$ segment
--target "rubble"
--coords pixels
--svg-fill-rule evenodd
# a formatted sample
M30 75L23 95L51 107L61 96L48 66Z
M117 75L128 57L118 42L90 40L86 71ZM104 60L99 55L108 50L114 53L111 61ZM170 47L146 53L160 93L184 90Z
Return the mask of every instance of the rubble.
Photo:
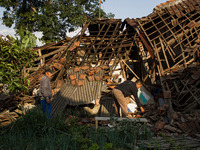
M16 120L21 116L26 113L26 110L31 109L35 107L36 101L34 97L35 96L30 96L26 95L22 94L24 95L15 95L3 97L0 98L0 126L4 126L8 125L12 122Z
M29 75L30 84L29 89L37 89L46 67L50 67L54 72L51 82L54 92L54 96L52 100L52 112L54 116L57 113L62 113L67 106L77 106L90 104L94 99L100 99L99 116L110 116L114 113L113 102L111 92L114 87L125 80L130 79L134 77L142 79L150 92L152 87L159 87L160 93L154 97L157 105L145 108L145 113L130 114L134 117L146 117L149 121L149 125L157 136L160 133L175 135L185 134L189 136L199 137L200 129L199 125L200 121L200 80L199 47L200 37L199 16L200 4L198 0L191 0L177 1L171 0L157 6L151 14L145 17L136 19L125 19L122 23L121 19L104 19L90 20L86 21L80 33L72 38L67 38L57 43L53 43L33 49L38 52L39 56L35 61L38 66L34 68L26 68L26 71ZM16 108L13 116L20 114L22 110L18 109L18 105L25 102L34 103L29 95L28 99L24 94L24 97L11 97L5 100L0 101L1 111ZM165 105L160 106L159 98L164 99ZM10 121L9 117L4 118L2 122Z

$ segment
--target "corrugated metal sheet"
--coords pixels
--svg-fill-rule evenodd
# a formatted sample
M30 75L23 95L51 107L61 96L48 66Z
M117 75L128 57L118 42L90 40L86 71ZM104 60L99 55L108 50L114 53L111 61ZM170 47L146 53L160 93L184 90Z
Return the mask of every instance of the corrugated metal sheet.
M103 82L103 80L95 81L89 81L86 76L85 80L84 78L84 82L83 86L72 85L70 79L66 79L66 82L60 90L55 97L52 102L52 111L53 115L55 112L62 112L67 105L75 106L77 105L88 104L90 103L97 98L100 99L101 95L101 91ZM101 70L100 72L95 75L101 75L102 79L103 79L104 74L105 70ZM80 76L78 75L84 72L82 70L78 72L77 71L76 76ZM67 71L68 74L73 73L73 69L72 71L71 69Z

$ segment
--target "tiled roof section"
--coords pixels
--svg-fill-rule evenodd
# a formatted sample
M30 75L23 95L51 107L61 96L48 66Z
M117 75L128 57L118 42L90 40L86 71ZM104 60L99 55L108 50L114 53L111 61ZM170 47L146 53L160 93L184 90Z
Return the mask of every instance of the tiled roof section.
M189 13L195 10L199 10L200 8L200 0L170 0L164 3L162 3L158 5L154 9L153 13L162 12L160 11L164 10L168 11L171 15L178 15L176 16L181 17L183 15L183 11L187 12L188 13Z
M160 59L162 71L161 72L162 75L168 74L168 71L178 67L176 66L190 63L197 58L191 58L189 53L187 53L188 49L193 49L192 51L199 51L199 42L200 22L199 18L200 14L200 0L192 0L172 1L168 2L162 4L162 9L155 11L148 16L144 18L138 19L133 21L125 20L131 27L135 28L140 31L139 35L144 44L146 42L145 46L150 53L148 46L152 48L154 52L155 58ZM180 56L184 54L183 58ZM163 59L166 61L161 61Z
M167 7L173 6L179 4L181 2L186 1L188 0L169 0L165 2L158 5L154 8L154 11L165 9Z

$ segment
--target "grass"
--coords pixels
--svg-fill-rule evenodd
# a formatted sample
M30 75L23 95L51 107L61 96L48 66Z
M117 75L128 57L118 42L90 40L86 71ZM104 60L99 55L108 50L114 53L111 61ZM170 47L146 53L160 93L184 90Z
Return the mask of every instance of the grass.
M139 145L137 144L139 140L147 140L152 138L152 134L145 125L129 121L123 121L119 123L113 128L100 128L97 130L89 125L79 125L77 121L78 116L72 116L66 120L66 116L71 115L71 112L65 116L58 116L53 120L48 120L42 113L40 107L35 108L26 112L26 115L24 115L19 119L11 124L11 125L6 127L2 127L0 131L0 150L6 150L4 149L13 150L51 150L111 150L142 149L146 149L143 144Z

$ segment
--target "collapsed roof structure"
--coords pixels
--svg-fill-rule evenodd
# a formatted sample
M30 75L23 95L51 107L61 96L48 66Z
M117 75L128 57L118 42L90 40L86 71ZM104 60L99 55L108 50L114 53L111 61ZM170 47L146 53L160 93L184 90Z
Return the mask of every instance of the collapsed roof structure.
M190 0L179 1L171 0L157 6L151 14L145 17L137 19L131 19L127 18L123 22L119 19L101 19L90 21L86 21L80 33L71 39L67 38L62 41L41 47L35 49L39 51L41 64L49 65L55 69L56 78L54 83L54 87L65 79L65 83L55 98L57 103L55 107L59 110L63 110L66 105L77 105L90 103L93 99L101 97L103 81L110 79L117 78L113 74L117 65L120 64L120 74L125 78L131 79L134 76L141 79L147 84L161 84L163 91L167 91L168 96L176 110L187 112L200 105L199 82L199 48L200 36L199 31L200 21L199 6L200 2L197 0ZM35 77L34 73L41 76L41 68L31 75L31 86L36 85ZM97 69L100 73L95 73ZM63 109L59 109L62 105ZM59 104L59 98L61 102Z
M192 69L190 68L195 66L196 63L199 63L199 36L200 38L199 29L200 24L199 7L199 1L195 0L186 0L180 1L169 1L160 5L155 8L153 13L148 16L144 18L131 20L129 19L124 20L139 33L140 38L145 45L147 49L151 55L152 60L156 61L155 66L160 77L161 83L163 90L169 91L173 94L171 98L172 102L176 106L177 110L186 112L191 110L200 104L199 97L199 80L200 73L198 68ZM152 81L155 81L155 76L152 76Z
M34 50L38 51L39 56L36 61L39 65L34 68L26 68L26 71L32 71L29 77L30 83L30 88L39 87L39 82L46 67L51 67L54 71L53 77L51 82L55 93L52 103L52 113L62 112L67 106L77 106L85 104L89 104L96 99L100 99L101 107L99 114L102 116L107 115L113 111L111 92L112 87L122 82L127 79L131 79L134 77L142 79L146 85L160 85L162 89L164 99L170 107L169 114L170 119L184 118L181 113L179 117L173 114L174 111L185 113L191 113L196 109L198 110L200 106L200 76L199 55L200 51L199 47L200 41L200 0L170 0L165 3L158 5L150 15L142 18L132 19L128 18L123 21L120 19L101 19L86 21L80 33L72 38L66 38L59 42L50 44L35 48ZM196 127L192 132L200 131L198 124L196 119L190 124ZM179 122L182 131L187 132L186 127ZM193 119L196 118L200 114L193 114ZM151 119L158 122L159 119L155 119L152 115ZM159 115L156 111L153 115ZM167 130L178 130L173 128Z

